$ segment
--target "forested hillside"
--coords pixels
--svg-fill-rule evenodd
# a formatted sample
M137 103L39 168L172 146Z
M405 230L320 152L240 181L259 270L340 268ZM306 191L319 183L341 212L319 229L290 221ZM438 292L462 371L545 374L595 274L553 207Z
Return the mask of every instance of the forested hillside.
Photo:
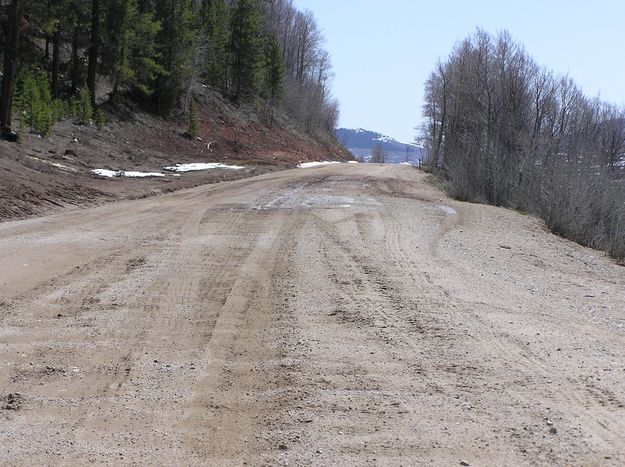
M482 31L477 33L458 44L447 59L437 65L426 84L425 122L423 132L432 167L441 168L447 180L450 193L460 199L508 206L542 216L551 230L581 243L605 250L616 257L625 258L625 109L585 95L570 77L557 75L540 67L506 31L494 37Z
M402 143L389 136L379 133L362 129L352 129L340 128L335 131L336 136L340 143L352 153L356 157L364 162L373 162L373 156L377 154L379 160L382 155L383 161L378 160L377 162L394 163L410 163L414 165L420 165L423 157L423 148L415 143Z
M299 128L311 134L333 132L338 116L338 105L330 93L331 66L328 54L323 50L321 33L311 13L298 11L289 0L92 0L0 0L0 17L4 28L0 38L3 64L0 122L5 137L19 140L21 131L31 131L44 135L49 133L56 122L63 119L102 126L106 119L99 106L110 103L111 108L127 108L130 104L164 117L186 113L192 121L195 110L192 89L198 83L217 91L237 105L252 106L265 122L272 123L276 111L284 111L296 121Z

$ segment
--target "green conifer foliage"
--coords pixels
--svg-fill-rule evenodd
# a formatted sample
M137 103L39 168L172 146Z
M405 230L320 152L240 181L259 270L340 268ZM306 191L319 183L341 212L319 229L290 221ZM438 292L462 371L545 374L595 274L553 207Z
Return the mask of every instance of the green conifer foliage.
M55 124L54 111L55 106L52 96L47 76L45 73L39 73L28 70L21 73L18 79L17 93L15 97L15 105L20 115L20 126L27 125L32 132L45 136L49 134Z
M264 55L265 59L263 78L263 93L264 97L271 100L273 105L278 104L283 94L284 64L279 42L273 33L265 39Z
M229 22L229 10L224 0L215 0L211 2L207 2L205 17L205 25L207 48L206 70L205 71L207 84L225 92L227 85L228 59L228 48L230 39Z
M231 70L231 93L235 102L246 100L258 94L261 83L261 74L263 63L263 53L261 41L261 18L257 0L236 0L231 13L231 38L230 42Z
M169 115L176 107L184 91L185 82L192 71L192 57L194 52L195 18L191 0L162 0L155 3L156 19L161 23L161 28L157 36L158 52L159 50L158 62L164 71L157 80L154 93L157 110L161 115Z
M77 110L78 112L76 117L78 122L83 125L91 125L92 123L94 113L93 108L91 101L91 96L89 91L86 86L80 89Z
M105 68L108 69L113 83L113 96L117 95L122 89L134 91L144 96L148 96L153 92L155 80L164 73L164 69L158 62L159 54L157 50L156 39L162 25L156 20L151 10L141 11L137 0L109 0L107 19L107 37L104 58Z

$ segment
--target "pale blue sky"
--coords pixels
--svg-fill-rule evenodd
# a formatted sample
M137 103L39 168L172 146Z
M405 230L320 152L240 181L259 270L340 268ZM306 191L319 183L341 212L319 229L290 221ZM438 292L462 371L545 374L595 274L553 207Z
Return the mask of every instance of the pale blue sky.
M517 42L521 42L539 64L559 73L568 73L590 96L600 94L604 99L620 105L625 104L625 0L529 0L516 2L488 0L295 0L297 7L313 11L326 39L326 49L331 53L335 72L334 93L341 103L341 126L352 128L360 127L384 133L403 141L412 141L417 133L414 129L420 123L424 82L438 59L446 57L456 42L462 39L479 27L493 33L507 28Z

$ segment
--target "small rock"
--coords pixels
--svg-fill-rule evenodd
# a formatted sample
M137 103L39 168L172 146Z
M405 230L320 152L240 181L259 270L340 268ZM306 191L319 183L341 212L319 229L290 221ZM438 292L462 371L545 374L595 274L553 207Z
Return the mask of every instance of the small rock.
M500 248L508 250L511 250L512 248L511 246L505 245L500 245L499 244Z
M552 426L553 424L554 423L550 420L547 420L546 423L548 426Z
M322 450L321 449L317 449L316 452L316 454L322 454Z
M470 465L467 461L463 460L461 460L460 463L461 466L465 466L465 467Z
M6 403L2 408L6 410L11 410L16 411L20 409L22 400L22 397L20 393L11 393L7 395L5 399Z
M286 444L280 444L278 447L278 449L282 451L286 451L288 448Z
M554 434L554 435L557 434L558 431L557 430L555 427L551 427L549 431L549 433Z

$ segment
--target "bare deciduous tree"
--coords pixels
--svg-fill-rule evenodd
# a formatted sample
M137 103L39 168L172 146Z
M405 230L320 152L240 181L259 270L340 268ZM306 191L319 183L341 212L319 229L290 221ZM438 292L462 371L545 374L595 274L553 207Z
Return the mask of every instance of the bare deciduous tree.
M384 150L380 144L376 144L372 149L371 153L370 162L373 163L380 163L382 164L386 162L387 156L386 152Z
M457 45L447 60L438 64L426 83L422 133L429 155L428 166L442 168L452 195L460 199L510 206L541 215L552 230L584 244L603 249L615 256L625 257L625 174L622 166L625 161L625 111L598 99L588 99L569 77L556 77L537 66L520 45L514 42L507 31L494 37L480 30Z

